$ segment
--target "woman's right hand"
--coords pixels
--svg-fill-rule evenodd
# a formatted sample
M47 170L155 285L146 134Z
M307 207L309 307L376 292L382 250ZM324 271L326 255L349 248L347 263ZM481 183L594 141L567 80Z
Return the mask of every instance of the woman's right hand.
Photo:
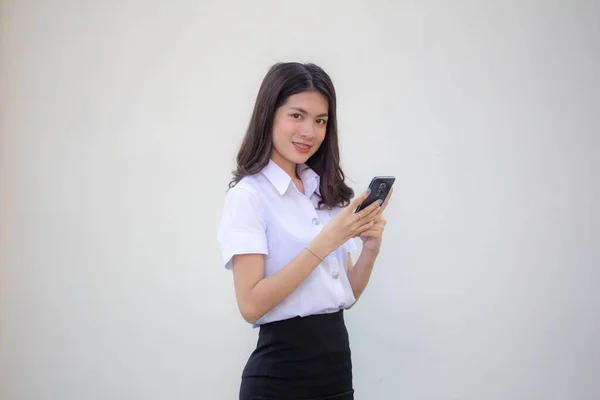
M376 201L364 209L357 213L353 212L368 196L370 191L366 191L357 197L345 208L336 216L329 221L315 239L318 240L318 247L324 249L319 255L323 257L334 251L348 240L358 236L362 233L368 231L374 224L376 215L379 213L381 206L380 202Z

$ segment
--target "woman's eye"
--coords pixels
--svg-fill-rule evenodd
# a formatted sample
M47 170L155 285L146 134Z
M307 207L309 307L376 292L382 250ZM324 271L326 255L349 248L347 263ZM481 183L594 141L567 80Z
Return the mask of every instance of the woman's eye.
M294 119L298 119L301 118L301 114L297 113L293 113L295 114L292 114L292 116Z
M322 119L318 119L316 122L321 125L325 125L327 122L326 120Z

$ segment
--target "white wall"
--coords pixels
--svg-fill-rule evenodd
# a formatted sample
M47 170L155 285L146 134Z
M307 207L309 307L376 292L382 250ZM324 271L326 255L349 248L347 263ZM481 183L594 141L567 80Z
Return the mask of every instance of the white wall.
M221 268L215 234L235 151L246 126L260 81L272 62L293 60L318 62L330 73L338 89L343 164L355 190L362 190L374 174L395 174L398 179L383 251L363 300L346 315L352 340L357 399L512 399L579 400L600 398L600 256L599 169L600 133L600 6L592 1L553 2L337 1L86 1L1 1L0 64L0 192L0 396L3 400L190 399L236 399L241 370L258 334L241 320L236 308L230 273Z

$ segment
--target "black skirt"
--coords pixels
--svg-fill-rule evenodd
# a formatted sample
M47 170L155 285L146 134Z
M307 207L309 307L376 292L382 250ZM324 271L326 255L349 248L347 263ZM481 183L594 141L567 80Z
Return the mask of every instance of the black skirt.
M251 355L243 371L239 400L353 400L353 396L351 355L346 327L342 310L335 313L315 315L290 319L266 324L260 327L257 347Z

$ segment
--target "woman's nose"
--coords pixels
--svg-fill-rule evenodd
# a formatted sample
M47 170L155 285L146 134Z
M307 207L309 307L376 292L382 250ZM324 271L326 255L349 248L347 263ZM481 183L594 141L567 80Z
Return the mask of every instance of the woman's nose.
M304 123L301 128L300 135L305 138L309 138L311 139L315 136L315 132L314 127L312 123Z

